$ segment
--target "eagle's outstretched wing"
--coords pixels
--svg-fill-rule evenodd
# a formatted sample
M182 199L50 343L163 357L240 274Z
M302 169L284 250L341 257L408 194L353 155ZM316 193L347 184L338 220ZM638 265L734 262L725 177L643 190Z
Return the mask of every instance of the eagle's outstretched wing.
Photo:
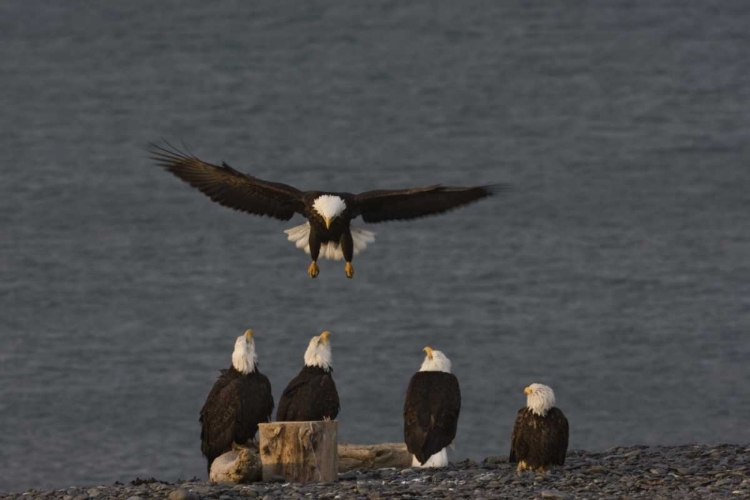
M449 187L440 185L418 188L395 190L378 190L361 193L353 197L355 207L354 212L362 217L365 222L374 223L395 220L411 219L445 212L466 204L474 202L507 188L504 184L470 187Z
M303 192L286 184L265 181L237 171L225 163L220 166L204 162L191 154L186 154L171 146L167 148L152 144L149 151L152 159L159 165L208 196L214 201L227 207L257 215L263 215L282 220L289 220L296 213L304 213Z

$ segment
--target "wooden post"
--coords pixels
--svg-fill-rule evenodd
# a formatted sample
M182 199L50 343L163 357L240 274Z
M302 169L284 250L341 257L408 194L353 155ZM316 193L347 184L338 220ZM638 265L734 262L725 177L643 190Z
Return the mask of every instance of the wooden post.
M260 455L263 468L263 481L269 481L275 476L280 476L289 482L329 482L337 480L338 464L337 421L309 421L307 422L278 422L259 424Z
M412 463L412 456L408 451L404 443L383 443L381 444L368 445L348 444L340 444L338 448L339 468L339 472L344 472L356 469L374 469L392 467L402 469L411 467Z

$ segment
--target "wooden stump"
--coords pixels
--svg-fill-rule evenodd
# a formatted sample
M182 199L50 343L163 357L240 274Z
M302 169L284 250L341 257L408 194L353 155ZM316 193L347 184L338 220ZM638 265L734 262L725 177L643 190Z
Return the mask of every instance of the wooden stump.
M279 422L259 424L260 453L263 470L263 481L269 481L275 476L282 476L286 481L303 483L310 482L329 482L337 480L338 464L337 421L309 421L307 422Z
M401 469L411 467L412 463L412 455L408 452L405 443L383 443L372 445L340 444L338 448L339 472L344 472L355 469L376 469L380 468L393 467Z

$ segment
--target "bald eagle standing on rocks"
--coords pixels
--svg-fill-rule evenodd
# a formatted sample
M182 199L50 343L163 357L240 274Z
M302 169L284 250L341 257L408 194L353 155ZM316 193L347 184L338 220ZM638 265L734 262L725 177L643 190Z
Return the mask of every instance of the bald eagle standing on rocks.
M312 337L304 356L304 366L297 376L289 382L279 401L276 421L310 421L333 420L337 417L340 408L338 393L332 375L331 363L332 359L329 337L330 331L324 331L318 336Z
M568 421L562 411L555 407L555 395L551 388L543 384L533 383L524 389L527 399L527 406L519 410L511 438L511 449L509 457L509 463L518 462L517 471L527 470L543 472L552 465L564 465L568 445L569 433Z
M404 439L408 450L413 456L413 466L432 467L443 467L448 465L447 448L455 439L461 403L461 397L458 379L451 373L451 362L442 352L434 350L430 347L425 347L426 357L420 369L411 379L407 390L404 408Z
M274 402L269 379L257 370L257 359L252 330L247 330L244 335L237 337L232 357L232 365L229 369L221 370L221 375L212 388L200 413L202 452L206 458L209 472L213 461L222 454L233 449L233 444L244 445L249 440L253 439L258 429L258 424L270 421L274 406Z
M448 187L437 185L422 188L370 191L358 194L317 191L302 191L285 184L266 181L238 172L224 162L221 166L204 162L191 154L185 154L170 146L166 148L151 144L150 155L156 163L199 190L221 205L252 214L268 216L284 221L290 220L297 213L307 218L307 223L286 230L288 240L311 255L312 261L307 271L314 279L319 273L317 262L320 257L337 260L346 259L345 273L348 278L354 277L352 258L374 241L374 233L351 225L352 220L359 216L368 223L411 219L444 212L489 196L500 189L501 185L466 187Z

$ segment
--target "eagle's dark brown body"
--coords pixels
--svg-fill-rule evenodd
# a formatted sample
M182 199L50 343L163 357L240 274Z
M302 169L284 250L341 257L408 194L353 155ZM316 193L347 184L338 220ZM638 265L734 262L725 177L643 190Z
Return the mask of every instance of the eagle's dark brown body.
M304 366L298 375L288 384L279 401L276 421L316 421L336 418L340 409L338 393L332 376L332 372L316 366Z
M422 465L432 456L451 444L455 438L461 404L461 395L458 380L453 374L439 371L420 371L413 375L408 386L404 407L404 438L408 451L415 456Z
M525 407L519 410L511 438L510 463L519 463L518 470L528 470L543 471L554 465L564 465L568 445L569 433L568 421L562 411L555 407L549 409L544 416L535 415L529 408Z
M217 457L232 449L233 443L242 445L254 437L258 429L258 424L270 421L274 407L274 402L270 382L266 376L256 370L248 374L243 374L233 367L223 371L212 388L200 413L202 452L206 458L209 471L212 463Z

